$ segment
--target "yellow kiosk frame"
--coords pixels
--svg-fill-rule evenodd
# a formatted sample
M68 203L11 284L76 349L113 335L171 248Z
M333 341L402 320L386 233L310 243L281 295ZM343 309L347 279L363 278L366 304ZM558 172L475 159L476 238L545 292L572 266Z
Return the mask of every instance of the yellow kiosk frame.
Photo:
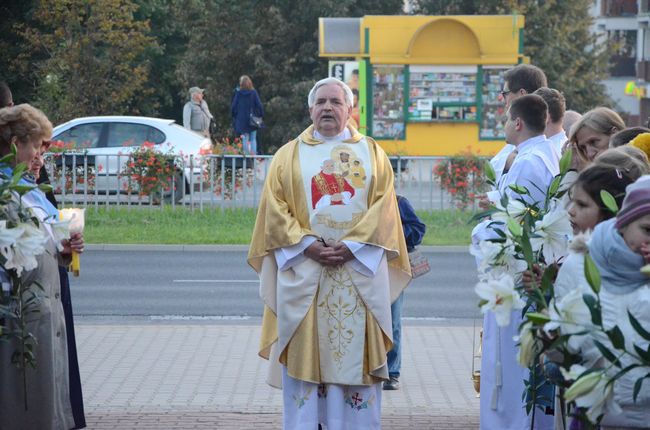
M359 113L361 130L374 138L391 154L444 156L457 154L467 150L484 155L496 153L504 144L503 123L504 106L500 94L503 83L503 73L512 66L528 60L523 55L523 37L524 17L520 15L502 16L365 16L361 18L320 18L319 23L319 56L333 58L353 58L358 62L359 84Z

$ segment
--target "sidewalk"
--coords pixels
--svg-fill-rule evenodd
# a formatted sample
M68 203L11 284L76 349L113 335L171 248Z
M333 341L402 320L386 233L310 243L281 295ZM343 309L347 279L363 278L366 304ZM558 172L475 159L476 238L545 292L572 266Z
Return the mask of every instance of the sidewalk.
M259 325L197 324L144 324L106 325L78 321L76 330L88 429L215 429L260 430L281 428L281 392L265 384L266 362L257 357L257 346L260 333ZM382 399L383 428L388 430L469 429L478 428L479 399L475 396L471 380L472 326L424 326L407 324L403 330L402 386L399 391L385 392Z

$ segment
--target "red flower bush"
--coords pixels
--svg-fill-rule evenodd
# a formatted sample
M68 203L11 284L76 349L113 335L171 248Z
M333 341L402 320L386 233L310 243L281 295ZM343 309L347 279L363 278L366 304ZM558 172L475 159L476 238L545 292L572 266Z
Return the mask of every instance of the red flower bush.
M130 179L126 189L127 193L136 192L141 196L151 195L155 193L161 193L170 190L172 179L176 169L173 155L168 153L164 153L156 148L154 144L150 142L145 142L131 153L128 161L123 168L121 174Z
M442 189L447 191L451 196L451 200L459 209L464 210L474 202L478 194L486 190L487 186L483 170L484 160L475 153L470 152L469 147L467 151L452 157L446 159L435 166L433 172L440 182Z

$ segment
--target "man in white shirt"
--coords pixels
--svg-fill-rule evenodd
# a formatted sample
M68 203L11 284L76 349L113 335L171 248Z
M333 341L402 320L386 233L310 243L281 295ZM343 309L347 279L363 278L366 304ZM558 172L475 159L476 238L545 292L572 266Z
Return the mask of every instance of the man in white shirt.
M548 116L546 126L544 133L547 138L550 142L555 150L559 158L561 158L562 148L567 140L567 135L563 128L563 122L566 109L566 102L564 97L558 90L545 87L543 87L533 92L544 99L548 107Z
M513 339L518 333L518 327L521 322L521 311L517 310L512 312L510 325L503 327L499 327L492 312L485 313L484 321L483 348L481 374L481 405L480 430L518 430L531 428L530 417L526 412L522 397L529 374L529 370L519 366L517 359L517 345ZM547 105L539 95L525 95L513 101L508 109L505 130L507 142L516 148L517 153L512 165L499 184L499 195L506 195L511 199L523 199L528 203L544 204L547 189L553 179L559 172L559 160L555 151L549 144L544 134L547 116ZM544 430L553 428L553 416L537 411L534 429ZM527 188L530 194L520 195L509 187L515 184Z
M532 93L538 89L547 86L547 79L545 73L539 68L535 66L527 64L520 64L507 71L504 76L505 81L501 95L506 107L510 106L511 102L522 96ZM515 147L507 143L490 161L494 169L498 180L509 165L508 161L513 159L512 153Z

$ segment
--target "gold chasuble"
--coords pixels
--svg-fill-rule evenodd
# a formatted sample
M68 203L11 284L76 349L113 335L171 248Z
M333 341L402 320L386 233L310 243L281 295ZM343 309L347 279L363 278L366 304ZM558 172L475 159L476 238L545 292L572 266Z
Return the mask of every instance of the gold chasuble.
M288 375L302 381L348 385L369 385L388 378L385 353L392 348L390 303L395 300L410 281L410 268L395 193L392 167L383 150L370 138L365 137L349 126L351 139L319 141L313 137L313 126L303 132L299 137L280 148L272 160L265 183L248 258L248 262L260 275L260 293L265 305L259 356L270 360L269 384L280 388L281 364L286 366ZM347 240L382 248L385 252L373 277L356 271L350 262L338 267L324 267L307 257L287 270L278 270L273 250L298 244L306 235L336 241Z

